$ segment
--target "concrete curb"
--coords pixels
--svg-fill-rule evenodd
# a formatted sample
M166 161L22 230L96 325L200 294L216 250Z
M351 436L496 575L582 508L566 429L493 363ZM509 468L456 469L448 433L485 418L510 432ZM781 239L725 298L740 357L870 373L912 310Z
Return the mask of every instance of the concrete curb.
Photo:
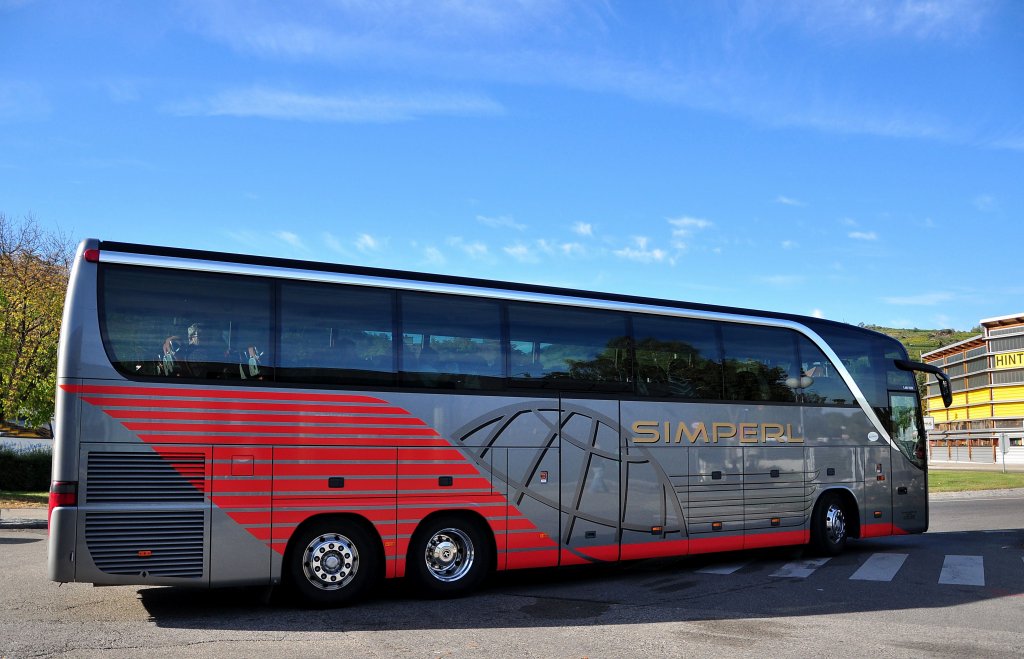
M0 509L0 529L47 529L47 524L48 508L8 508Z

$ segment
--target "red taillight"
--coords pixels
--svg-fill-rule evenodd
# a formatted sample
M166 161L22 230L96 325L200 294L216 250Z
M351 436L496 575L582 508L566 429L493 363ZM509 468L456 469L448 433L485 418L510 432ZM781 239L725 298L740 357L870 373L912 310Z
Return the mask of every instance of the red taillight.
M84 259L88 262L93 263L99 262L100 258L100 249L86 249L83 254Z
M52 481L49 494L48 517L48 525L54 509L58 507L72 507L77 506L77 482L68 482Z

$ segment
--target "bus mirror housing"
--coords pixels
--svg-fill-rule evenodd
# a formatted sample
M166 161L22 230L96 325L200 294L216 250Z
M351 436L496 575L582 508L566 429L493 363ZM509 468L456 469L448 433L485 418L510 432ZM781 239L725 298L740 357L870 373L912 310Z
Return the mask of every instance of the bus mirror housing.
M933 365L920 362L905 360L894 360L896 366L902 370L911 371L919 371L935 375L938 381L941 397L946 408L950 407L952 403L952 398L951 383L949 377L939 368Z

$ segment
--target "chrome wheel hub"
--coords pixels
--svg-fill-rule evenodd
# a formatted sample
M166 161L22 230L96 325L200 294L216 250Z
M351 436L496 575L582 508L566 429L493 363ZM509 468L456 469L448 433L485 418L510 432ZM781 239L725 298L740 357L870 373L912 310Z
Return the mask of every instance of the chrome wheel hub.
M313 539L306 547L303 554L303 571L308 581L321 590L337 590L344 587L352 581L359 568L359 554L354 544L345 536L338 534L324 534Z
M437 532L428 541L425 552L425 562L428 572L435 578L444 582L452 582L463 578L470 570L474 561L475 553L472 541L467 534L459 529L448 528Z
M837 544L843 541L846 536L846 527L845 516L841 508L833 504L829 506L825 516L825 529L828 540L833 544Z

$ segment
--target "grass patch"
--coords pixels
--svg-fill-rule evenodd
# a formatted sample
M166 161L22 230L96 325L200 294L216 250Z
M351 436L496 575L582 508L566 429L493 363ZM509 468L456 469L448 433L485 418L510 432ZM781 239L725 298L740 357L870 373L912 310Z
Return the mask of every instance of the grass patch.
M0 508L26 508L47 507L49 497L48 492L4 491L0 489Z
M1024 488L1024 473L1016 472L1007 473L983 471L957 470L946 470L929 470L928 483L928 489L932 492L947 492L1020 488Z

